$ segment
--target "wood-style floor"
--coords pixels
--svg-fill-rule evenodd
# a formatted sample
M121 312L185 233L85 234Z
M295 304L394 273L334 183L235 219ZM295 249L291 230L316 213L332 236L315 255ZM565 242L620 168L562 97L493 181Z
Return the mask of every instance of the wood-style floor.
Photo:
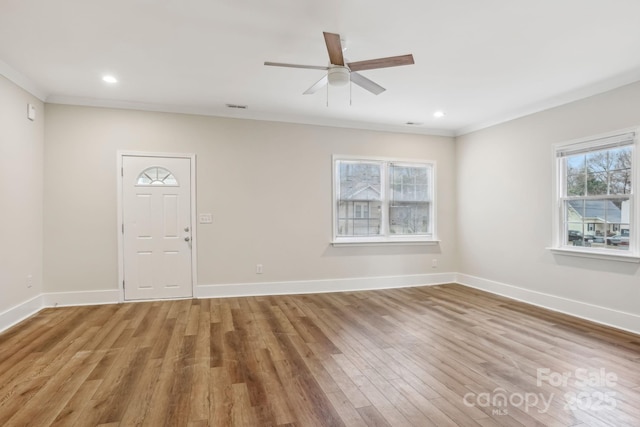
M309 295L170 301L47 309L0 335L0 426L252 426L534 426L640 426L640 337L456 285L376 291Z

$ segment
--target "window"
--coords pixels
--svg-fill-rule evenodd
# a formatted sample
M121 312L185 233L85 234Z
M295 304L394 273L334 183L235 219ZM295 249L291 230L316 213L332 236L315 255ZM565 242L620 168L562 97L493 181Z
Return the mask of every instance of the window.
M137 179L136 185L141 186L155 186L159 185L172 186L178 186L178 182L172 173L168 170L162 167L150 167L141 172Z
M636 255L639 249L635 237L637 224L634 191L638 181L634 179L636 166L635 132L624 132L591 139L557 145L555 149L556 162L557 204L555 247L587 253L597 253L615 255Z
M425 162L397 161L374 159L334 158L334 243L399 242L425 242L434 240L433 164Z

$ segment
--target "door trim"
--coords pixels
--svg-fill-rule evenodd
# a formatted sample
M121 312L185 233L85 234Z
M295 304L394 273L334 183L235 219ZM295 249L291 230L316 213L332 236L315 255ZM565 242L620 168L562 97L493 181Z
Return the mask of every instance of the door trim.
M117 228L118 254L118 290L119 295L118 299L120 303L126 302L124 292L124 249L123 226L123 178L122 174L124 157L154 157L185 158L190 160L191 170L191 175L190 179L191 183L191 221L192 227L191 242L192 250L191 254L192 292L192 297L195 298L195 292L197 281L197 235L196 192L196 154L192 153L168 153L146 152L117 150L117 167L116 171L117 183Z

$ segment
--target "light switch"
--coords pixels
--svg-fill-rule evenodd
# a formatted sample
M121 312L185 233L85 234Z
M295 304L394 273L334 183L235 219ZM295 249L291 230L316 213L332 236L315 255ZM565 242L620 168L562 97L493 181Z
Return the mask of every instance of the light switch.
M28 104L27 115L28 119L32 121L34 121L36 116L36 110L34 105L30 104Z
M203 213L199 214L199 223L202 224L208 224L212 223L212 214L210 213Z

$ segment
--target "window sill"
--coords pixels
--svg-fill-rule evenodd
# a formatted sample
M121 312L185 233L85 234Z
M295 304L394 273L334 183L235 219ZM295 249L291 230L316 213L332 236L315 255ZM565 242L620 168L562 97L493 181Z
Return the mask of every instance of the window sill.
M431 246L435 246L440 244L440 240L339 240L337 241L332 241L331 245L335 247L345 247L368 246L383 246L406 245L414 245Z
M594 259L624 262L631 263L640 263L640 256L632 254L628 254L607 252L590 250L584 250L560 247L556 247L552 248L548 248L553 254Z

